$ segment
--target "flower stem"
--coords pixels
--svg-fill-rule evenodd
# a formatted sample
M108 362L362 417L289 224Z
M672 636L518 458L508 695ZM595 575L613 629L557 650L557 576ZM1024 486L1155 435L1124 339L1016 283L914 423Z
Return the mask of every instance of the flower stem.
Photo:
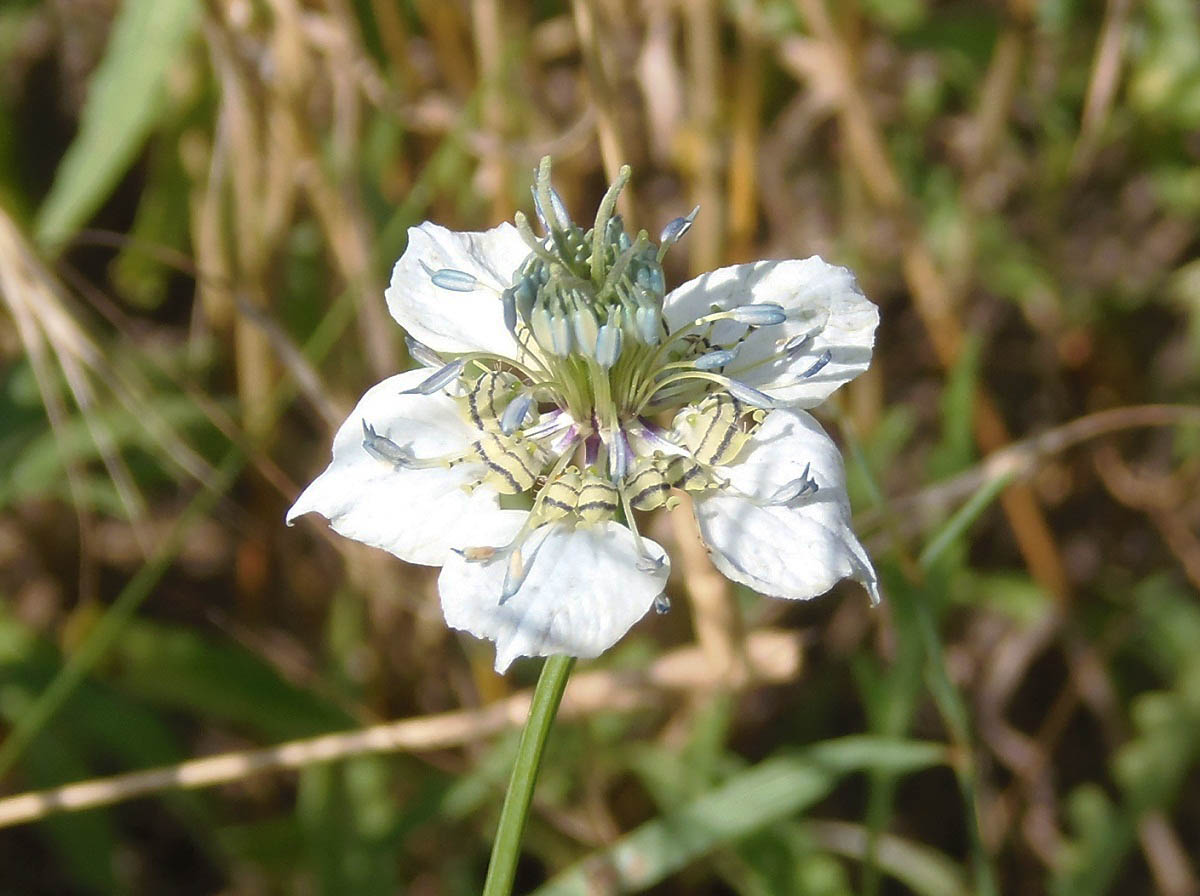
M482 896L507 896L511 893L520 851L520 844L547 738L575 661L574 657L556 655L548 658L543 666L533 697L528 718L523 732L509 785L502 808Z

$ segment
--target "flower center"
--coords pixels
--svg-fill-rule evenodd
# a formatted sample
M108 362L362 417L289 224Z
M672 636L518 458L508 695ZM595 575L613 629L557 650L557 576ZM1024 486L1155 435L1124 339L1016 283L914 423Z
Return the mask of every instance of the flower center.
M510 563L504 596L517 592L527 569L519 547L530 531L547 522L598 523L622 515L640 544L632 512L670 505L672 488L699 491L724 485L715 469L733 462L773 399L727 374L749 334L781 324L788 318L781 306L764 302L711 311L672 331L664 315L665 283L662 262L667 251L688 231L699 209L668 223L655 246L644 230L631 239L614 207L631 173L626 165L603 198L590 229L575 224L551 184L549 159L542 159L532 192L543 236L536 236L523 213L514 221L530 252L499 295L505 324L519 346L515 359L479 351L448 360L410 339L410 355L435 371L412 391L431 394L453 386L462 397L464 413L479 435L464 456L418 460L364 424L364 447L379 459L401 466L476 461L485 468L481 482L504 494L534 493L529 521L510 545L500 548L471 548L463 556L482 563L506 554ZM435 285L453 292L483 288L474 276L454 269L427 270ZM793 339L777 347L783 356L806 348L805 340ZM670 411L677 411L669 429L654 422ZM816 487L806 478L790 490L799 494ZM742 364L739 375L756 364Z

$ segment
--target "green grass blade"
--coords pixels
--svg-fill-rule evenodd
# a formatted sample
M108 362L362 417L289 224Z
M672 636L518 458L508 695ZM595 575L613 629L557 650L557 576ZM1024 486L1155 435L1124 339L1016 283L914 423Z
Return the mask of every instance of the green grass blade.
M710 851L811 806L828 794L844 774L883 766L898 773L915 771L945 761L945 750L940 745L857 736L824 742L797 756L768 759L678 809L640 826L610 847L583 860L535 892L535 896L584 896L595 891L591 882L597 879L610 881L615 891L628 892L650 887Z
M126 0L119 7L105 54L94 74L82 113L79 132L63 159L53 185L35 220L35 239L48 252L57 251L100 206L130 166L165 108L162 100L166 74L195 29L198 18L195 0Z

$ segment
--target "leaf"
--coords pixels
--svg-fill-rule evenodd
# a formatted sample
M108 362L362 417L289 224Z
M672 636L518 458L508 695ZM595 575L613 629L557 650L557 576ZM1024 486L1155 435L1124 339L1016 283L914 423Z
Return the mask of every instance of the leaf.
M166 74L195 30L198 17L194 0L127 0L119 6L106 52L94 73L82 113L79 132L63 158L50 192L35 220L35 241L51 253L60 248L101 205L132 163L165 108L162 100Z
M728 842L739 839L768 824L789 817L825 797L845 773L883 768L895 771L913 771L945 761L945 750L941 745L870 737L851 737L822 742L800 755L769 759L731 778L721 785L680 808L640 826L607 849L588 857L536 891L534 896L584 896L595 892L594 880L609 881L618 893L650 887L699 857Z

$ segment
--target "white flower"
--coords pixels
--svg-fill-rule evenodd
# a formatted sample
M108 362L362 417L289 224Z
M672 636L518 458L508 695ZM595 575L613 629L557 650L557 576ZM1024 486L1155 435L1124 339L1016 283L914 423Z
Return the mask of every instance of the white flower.
M549 184L549 163L542 162L534 199L545 236L535 236L524 217L483 233L456 233L429 223L413 228L386 295L391 314L410 333L410 354L425 367L392 377L368 391L335 437L331 464L300 496L286 520L317 511L340 533L419 564L442 566L438 587L447 624L496 642L498 672L522 655L598 656L654 606L664 611L669 562L662 547L638 534L637 513L675 504L674 488L691 492L702 536L724 575L761 593L791 599L811 599L847 576L862 583L875 603L880 594L875 569L851 529L842 462L837 448L806 409L869 366L878 314L848 271L815 258L736 265L701 276L666 295L661 264L665 252L686 232L695 213L667 224L656 247L643 232L631 240L613 209L629 170L609 190L590 230L574 224ZM511 509L501 495L525 495L524 509Z

